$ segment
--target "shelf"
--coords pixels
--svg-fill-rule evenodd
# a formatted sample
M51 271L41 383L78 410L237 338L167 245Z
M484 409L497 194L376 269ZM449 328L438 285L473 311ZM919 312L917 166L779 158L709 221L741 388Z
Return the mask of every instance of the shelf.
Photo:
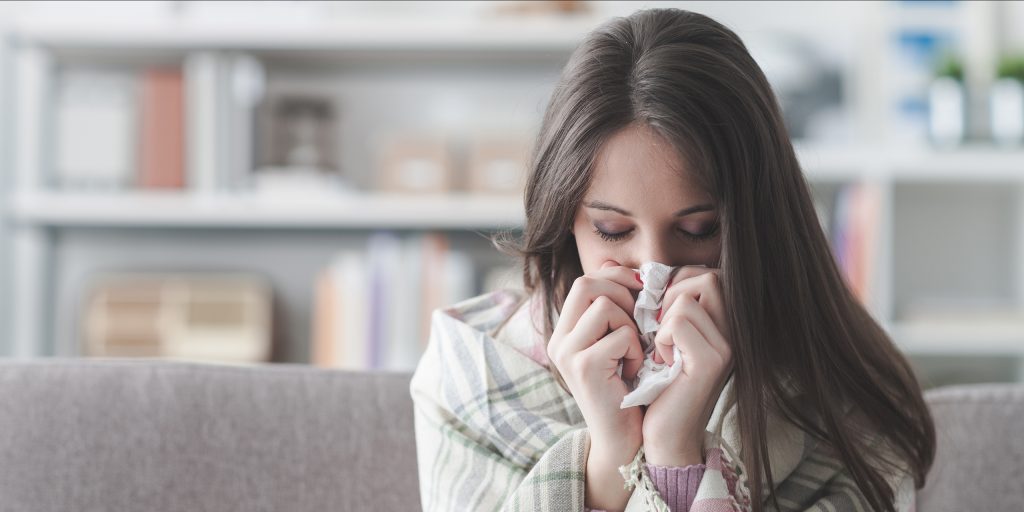
M57 49L106 48L149 49L241 48L258 50L265 49L289 50L454 51L569 51L591 30L605 20L590 16L561 18L516 18L432 20L429 24L419 20L338 19L319 22L306 22L217 24L195 20L178 20L139 22L82 23L76 20L62 21L22 20L9 30L19 39Z
M292 228L485 229L519 227L524 223L522 197L452 195L439 197L370 194L342 195L322 194L311 196L213 195L203 196L172 192L91 193L54 193L22 194L13 198L10 215L16 222L57 227L74 226L109 227Z
M928 355L991 355L1024 356L1024 322L944 322L900 322L890 325L887 330L897 346L907 354Z
M794 146L808 179L835 180L870 179L884 179L896 181L957 182L1024 182L1024 147L1005 148L984 144L971 144L951 149L886 147L876 148L852 145L838 146L820 146L795 142Z
M1013 182L1024 181L1024 148L1002 148L986 145L966 145L962 147L948 150L936 149L926 149L893 151L887 157L885 162L894 178L903 181L921 181L936 182L945 181L968 182Z
M448 196L428 196L356 193L351 195L318 193L312 195L226 194L199 195L176 192L47 192L15 195L7 213L18 222L48 226L167 227L313 228L482 229L521 227L525 220L521 196L480 196L461 193ZM840 181L880 178L897 182L912 180L935 182L947 181L1024 183L1024 149L1004 150L985 147L969 147L948 151L883 149L874 151L858 147L798 146L797 152L809 180Z

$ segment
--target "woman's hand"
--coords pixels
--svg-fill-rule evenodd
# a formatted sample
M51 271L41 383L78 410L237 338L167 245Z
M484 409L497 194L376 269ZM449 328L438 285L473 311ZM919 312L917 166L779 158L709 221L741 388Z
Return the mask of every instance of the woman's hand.
M655 362L673 364L673 347L679 347L683 365L679 374L646 409L642 427L646 463L667 466L681 466L703 463L703 448L704 430L733 367L731 341L719 279L720 269L688 266L677 269L665 291L659 329L655 337Z
M644 356L633 314L636 297L643 286L637 273L631 269L610 261L604 263L600 270L577 278L570 289L547 347L548 358L556 366L577 403L590 430L592 440L602 443L611 443L627 451L634 442L633 455L642 443L642 411L635 407L620 409L620 403L629 389L623 379L635 378ZM622 378L616 372L621 360L623 364Z
M617 468L631 461L641 447L643 414L639 407L621 408L621 402L628 390L623 378L635 378L644 356L639 337L639 330L632 316L637 295L642 288L638 273L615 262L605 262L598 271L580 277L572 285L547 348L549 358L559 371L582 412L590 434L585 473L585 504L592 509L615 510L624 508L631 494L624 489ZM616 372L621 361L623 365L622 377Z

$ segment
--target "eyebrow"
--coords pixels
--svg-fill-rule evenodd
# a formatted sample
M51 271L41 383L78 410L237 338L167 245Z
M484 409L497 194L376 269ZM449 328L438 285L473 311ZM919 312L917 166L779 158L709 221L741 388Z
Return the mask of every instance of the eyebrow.
M620 208L604 202L596 200L584 203L585 207L616 212L626 216L632 216L632 213ZM714 206L710 204L701 204L679 210L672 216L681 217L693 213L713 210Z

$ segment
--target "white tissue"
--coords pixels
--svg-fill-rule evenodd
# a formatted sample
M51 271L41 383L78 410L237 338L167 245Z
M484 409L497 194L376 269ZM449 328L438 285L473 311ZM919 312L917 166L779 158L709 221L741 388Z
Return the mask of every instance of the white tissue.
M650 405L681 371L681 353L677 346L673 348L673 363L671 367L664 363L659 364L654 362L655 348L654 339L660 324L656 318L672 271L676 268L656 262L646 262L638 269L644 285L638 296L634 310L634 317L639 328L641 345L645 355L642 365L635 379L626 382L631 390L623 399L620 408L624 408L641 405ZM621 377L622 367L621 363L617 371Z

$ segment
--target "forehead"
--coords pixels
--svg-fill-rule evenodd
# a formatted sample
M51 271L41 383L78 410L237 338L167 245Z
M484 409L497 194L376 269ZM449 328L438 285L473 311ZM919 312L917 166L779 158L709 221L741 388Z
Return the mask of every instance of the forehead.
M587 198L607 201L630 210L662 204L673 211L678 210L683 204L708 199L708 194L698 184L687 165L673 145L645 123L633 123L618 131L603 144L596 156Z

